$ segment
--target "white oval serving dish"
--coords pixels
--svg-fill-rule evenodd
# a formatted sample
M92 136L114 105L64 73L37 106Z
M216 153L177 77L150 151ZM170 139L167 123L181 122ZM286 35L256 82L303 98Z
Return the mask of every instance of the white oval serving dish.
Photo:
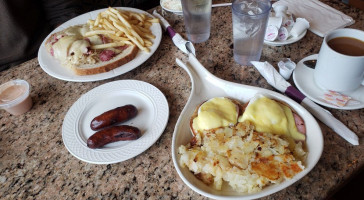
M175 168L182 180L192 189L200 194L213 199L255 199L269 195L279 191L291 185L302 178L312 170L320 158L323 150L323 138L321 130L315 118L302 106L291 99L279 93L265 89L231 82L218 78L205 69L194 56L190 53L188 63L184 63L178 59L176 60L179 66L185 69L191 78L192 87L190 96L176 124L172 141L172 156ZM256 93L260 93L270 98L282 101L286 103L290 106L302 117L306 124L307 136L306 145L308 152L308 156L304 164L306 168L290 180L287 180L281 183L265 187L262 191L252 194L240 193L233 191L230 187L226 186L220 192L208 186L198 179L185 167L181 167L179 164L180 155L178 153L178 147L182 145L186 145L192 137L189 127L190 119L196 107L204 101L214 97L222 96L232 98L240 101L244 103L249 101Z

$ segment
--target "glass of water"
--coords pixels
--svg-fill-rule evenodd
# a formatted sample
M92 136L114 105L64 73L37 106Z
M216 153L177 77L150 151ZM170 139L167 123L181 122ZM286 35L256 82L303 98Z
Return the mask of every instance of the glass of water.
M234 58L236 62L244 66L251 65L250 61L259 61L261 54L263 46L264 36L265 32L270 11L272 6L270 0L233 0L232 7L233 34L234 45Z
M204 42L208 39L210 35L211 21L211 8L212 0L181 0L183 10L184 22L186 29L188 38L191 42L195 43L199 43Z

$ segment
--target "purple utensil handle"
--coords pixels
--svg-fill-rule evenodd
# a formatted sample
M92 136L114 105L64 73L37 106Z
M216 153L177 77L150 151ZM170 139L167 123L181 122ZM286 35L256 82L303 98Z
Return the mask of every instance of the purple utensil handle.
M173 38L176 33L172 27L170 26L168 26L167 29L167 31L170 37Z
M304 98L305 98L307 97L303 94L297 89L292 86L289 86L284 93L288 96L294 100L299 103L301 103Z

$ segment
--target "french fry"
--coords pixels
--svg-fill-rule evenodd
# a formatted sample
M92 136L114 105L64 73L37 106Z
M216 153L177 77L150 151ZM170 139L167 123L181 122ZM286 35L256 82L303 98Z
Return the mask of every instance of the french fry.
M118 31L116 34L116 36L120 37L124 35L125 35L122 31Z
M141 27L137 26L133 26L133 27L138 34L143 38L151 39L155 39L155 36L153 34L146 32L145 33L145 29Z
M135 30L131 28L130 30L129 28L130 33L143 45L144 45L144 41L140 36Z
M130 18L130 14L129 13L131 12L127 11L117 10L113 8L109 7L110 10L113 10L120 13L121 17L122 16L127 20L131 19Z
M130 15L136 19L140 21L144 21L145 19L146 18L136 13L131 13Z
M109 30L93 30L95 31L90 31L85 33L85 36L88 37L95 35L102 34L115 34L115 31Z
M155 23L159 23L159 19L157 18L151 18L147 20L148 22Z
M96 21L89 19L87 22L87 24L91 25L89 24L94 24L95 22Z
M127 28L122 26L120 23L117 23L113 22L113 25L119 30L125 34L129 34L130 36L130 34Z
M126 34L129 39L136 45L141 49L147 52L150 52L150 50L142 45L141 45L137 39L132 36L128 34Z
M117 30L107 19L104 19L104 22L107 27L111 29L110 30L118 31Z
M153 43L151 41L147 40L145 40L145 43L146 47L149 47L153 45Z
M143 51L150 52L149 48L153 45L152 41L155 37L150 29L153 23L159 23L159 20L157 18L153 18L147 15L130 11L121 11L114 8L109 7L108 9L98 14L95 20L88 20L87 24L88 24L91 31L88 32L84 35L87 37L99 34L102 34L114 41L107 44L96 45L92 46L92 49L100 49L109 48L126 44L133 44Z
M131 27L130 23L126 20L127 19L123 17L120 12L119 13L116 9L112 8L109 8L111 12L115 13L118 18L119 20L120 18L120 21L128 27L130 28Z
M102 49L116 47L125 45L125 42L112 42L114 43L109 43L105 44L95 45L91 46L91 49Z
M99 13L95 20L94 26L98 26L99 24L101 14Z
M147 22L144 23L144 27L149 29L152 25L152 23L147 21Z
M120 20L116 17L112 16L108 16L110 21L112 21L114 23L120 23Z
M134 44L130 41L124 41L125 44L129 44L132 45Z
M114 40L119 41L129 41L130 39L126 37L122 37L116 36L112 34L107 34L108 37Z
M150 31L150 30L141 26L137 26L139 27L137 28L145 34L149 34L154 36L155 39L155 37Z
M109 15L106 15L110 17L111 16L115 18L117 18L116 14L112 12L109 10L109 9L104 12Z
M132 19L134 20L130 20L130 24L134 25L139 23L140 21L136 19Z
M129 20L129 16L124 14L120 12L120 15L127 20Z

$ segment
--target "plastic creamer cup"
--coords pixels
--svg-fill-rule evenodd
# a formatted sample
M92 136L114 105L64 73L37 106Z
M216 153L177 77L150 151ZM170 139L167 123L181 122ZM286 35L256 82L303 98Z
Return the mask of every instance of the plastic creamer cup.
M284 79L288 80L290 77L294 69L296 68L296 64L288 58L285 58L279 62L278 65L279 69L279 73L283 76Z
M28 82L23 80L13 80L0 85L0 108L5 110L13 115L20 115L28 111L32 106L33 105L32 100L30 96L30 86Z
M271 25L277 27L278 30L280 27L281 27L283 19L282 17L269 17L268 20L268 25L266 26L270 26Z
M293 28L292 28L290 33L293 37L297 37L301 34L307 29L308 29L310 25L309 26L309 22L306 19L302 18L298 18L297 17L296 22L293 26Z
M275 16L278 17L286 17L287 9L288 11L288 6L284 5L274 5L273 8L275 12Z

